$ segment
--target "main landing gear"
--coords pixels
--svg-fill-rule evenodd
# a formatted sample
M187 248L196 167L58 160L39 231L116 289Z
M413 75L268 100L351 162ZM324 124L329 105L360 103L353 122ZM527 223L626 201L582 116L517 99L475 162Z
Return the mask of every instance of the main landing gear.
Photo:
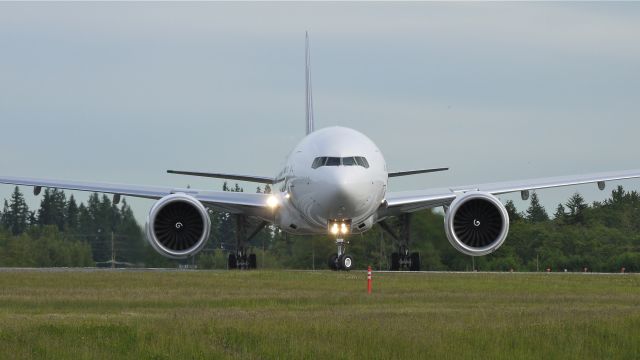
M266 220L260 223L248 237L247 234L247 229L249 225L247 217L243 215L234 215L236 219L236 251L228 254L228 261L227 265L228 269L257 269L257 257L255 253L251 253L247 243L253 238L267 225Z
M348 271L352 269L353 265L353 260L352 256L346 253L346 243L343 238L337 238L336 240L337 250L338 252L331 255L328 262L330 269L335 270L341 270Z
M398 227L399 233L396 233L386 221L379 222L381 228L393 238L398 250L391 254L390 269L392 271L406 270L411 271L420 271L421 265L420 256L418 252L410 252L409 248L410 238L410 232L411 214L407 213L399 216L399 222Z
M228 269L257 269L257 259L256 254L252 253L248 254L246 249L241 249L235 253L230 253L228 257Z
M398 252L393 252L391 255L391 259L390 270L393 271L405 270L414 271L420 271L420 256L418 252L409 252L409 249L407 247L401 246Z

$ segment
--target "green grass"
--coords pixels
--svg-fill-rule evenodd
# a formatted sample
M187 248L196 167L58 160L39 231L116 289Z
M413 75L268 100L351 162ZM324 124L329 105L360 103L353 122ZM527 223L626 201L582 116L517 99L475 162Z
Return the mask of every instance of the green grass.
M247 272L169 271L72 271L46 272L17 270L0 272L0 358L99 358L169 359L216 358L305 358L410 359L423 358L446 359L474 358L495 359L637 359L640 355L640 275L546 274L514 274L374 273L374 294L366 295L366 273L255 271Z

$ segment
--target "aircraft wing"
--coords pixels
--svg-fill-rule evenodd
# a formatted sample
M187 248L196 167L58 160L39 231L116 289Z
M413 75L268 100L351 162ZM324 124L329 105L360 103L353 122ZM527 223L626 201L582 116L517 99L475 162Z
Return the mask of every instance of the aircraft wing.
M117 184L63 180L43 179L21 177L0 176L0 184L8 184L30 186L37 188L53 188L104 193L151 199L159 199L167 195L175 193L186 193L201 201L204 205L223 211L265 218L273 218L272 211L267 204L268 194L218 191L208 191L186 188L178 188Z
M454 200L457 194L472 191L480 191L490 193L494 195L523 191L592 183L635 178L640 178L640 169L638 170L630 170L567 176L533 179L462 186L447 188L433 189L421 191L395 192L388 192L386 198L386 205L380 208L379 217L389 216L431 208L448 205Z
M174 174L194 176L215 178L235 180L253 182L269 184L276 183L281 180L271 177L248 175L229 174L223 173L215 173L201 172L185 171L167 170L167 173Z
M448 168L432 168L430 169L425 169L406 171L393 172L389 172L388 175L391 179L391 177L396 177L412 175L419 174L437 172L446 171L450 169Z

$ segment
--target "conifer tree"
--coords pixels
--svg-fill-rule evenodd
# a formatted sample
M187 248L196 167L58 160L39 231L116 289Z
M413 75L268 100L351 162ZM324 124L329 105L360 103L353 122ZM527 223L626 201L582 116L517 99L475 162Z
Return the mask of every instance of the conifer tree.
M29 211L29 215L28 220L29 226L34 226L38 225L37 219L35 211Z
M135 218L132 209L123 197L122 203L118 211L118 222L115 234L116 260L132 263L140 262L145 257L145 244L142 231Z
M608 202L608 203L613 204L621 204L624 202L625 192L622 186L619 185L616 189L612 190L612 193L611 198Z
M38 208L37 223L40 225L56 225L60 231L64 231L65 219L65 207L66 203L65 200L66 196L62 190L46 188L43 194L39 210Z
M575 194L570 197L566 204L568 210L567 219L572 223L583 223L584 219L584 210L588 207L583 198L580 194L576 192Z
M45 188L41 196L40 206L37 212L38 224L41 225L47 225L51 223L51 203L52 201L51 196L51 192L49 188Z
M2 225L5 229L9 229L12 220L11 219L11 215L10 215L8 202L5 198L4 203L4 205L2 213L2 217L0 218Z
M26 230L29 223L29 217L30 213L23 195L17 186L16 186L11 196L11 199L8 204L5 199L5 211L3 211L3 223L5 226L12 234L17 235L22 233Z
M78 228L78 223L79 209L77 204L73 195L71 195L68 200L65 207L65 229L73 231Z
M522 220L523 218L522 213L518 212L513 201L509 200L505 203L505 207L509 216L510 221L513 222Z
M53 224L57 226L60 231L64 231L65 221L66 195L63 190L57 189L52 190L53 203L52 201L53 209Z
M527 216L526 217L529 222L543 222L549 220L548 214L544 208L540 203L538 197L536 193L532 193L531 196L531 200L529 208L526 211Z
M88 209L83 202L78 207L78 232L86 236L86 239L89 240L89 236L87 235L91 233L92 224L92 220Z
M554 214L554 220L559 221L564 221L564 220L566 216L565 208L562 204L558 204L558 205Z
M82 233L84 233L91 246L93 259L99 262L109 260L111 255L110 246L110 237L111 233L110 222L111 205L101 201L100 196L96 193L92 193L89 197L86 208L86 214L80 213L79 221L82 227Z

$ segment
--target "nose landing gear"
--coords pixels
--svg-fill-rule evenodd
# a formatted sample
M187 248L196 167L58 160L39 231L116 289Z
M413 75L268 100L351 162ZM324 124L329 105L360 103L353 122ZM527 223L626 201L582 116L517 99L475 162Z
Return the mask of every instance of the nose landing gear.
M344 240L344 236L350 232L351 223L350 219L344 219L340 220L332 220L327 224L329 233L336 236L337 253L331 255L328 262L329 268L333 270L341 270L348 271L352 269L353 265L353 259L351 255L346 254L346 245L349 243Z
M352 256L346 253L346 243L343 238L337 238L336 243L338 252L331 255L328 262L330 269L335 270L341 270L348 271L352 269L353 265L353 260Z

